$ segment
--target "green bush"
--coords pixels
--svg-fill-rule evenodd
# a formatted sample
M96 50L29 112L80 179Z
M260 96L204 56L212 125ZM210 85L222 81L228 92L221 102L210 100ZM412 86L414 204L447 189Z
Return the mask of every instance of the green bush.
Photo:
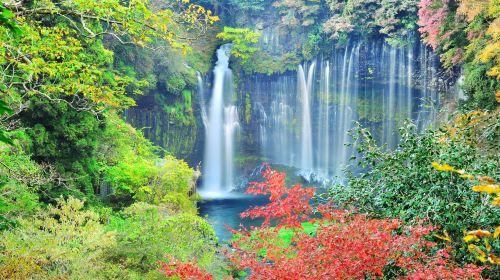
M217 240L214 230L203 218L190 214L182 214L169 216L169 211L159 206L155 206L142 202L138 202L124 210L121 217L116 216L112 218L108 230L117 231L118 245L108 252L107 262L118 264L123 268L110 278L119 279L131 279L130 275L147 275L149 280L161 276L157 269L159 260L168 260L167 255L183 261L187 261L195 257L202 268L216 272L222 267L223 262L218 255L216 245Z
M184 78L180 75L173 74L175 75L171 75L166 79L165 83L167 91L175 95L180 95L182 91L186 86L186 82Z
M418 133L414 124L407 123L400 129L401 141L396 151L389 151L377 145L368 130L358 126L353 134L358 155L355 159L358 165L362 170L360 174L348 173L346 184L333 186L329 192L330 197L342 207L356 207L358 211L370 213L378 217L397 217L409 223L422 219L427 219L433 224L441 227L442 231L448 232L454 241L460 242L464 231L473 228L482 228L494 231L499 213L483 196L472 191L469 182L455 174L438 172L432 167L431 162L444 162L473 174L492 174L498 181L500 162L500 155L484 153L476 146L462 140L444 139L439 132L428 131L422 134Z
M49 205L48 209L41 211L34 217L20 220L20 226L14 230L2 232L0 236L0 278L5 279L100 279L99 275L104 266L102 261L105 256L105 250L115 245L115 233L111 231L105 232L97 214L91 211L83 211L83 201L73 198L65 200L61 198L57 202L56 208Z

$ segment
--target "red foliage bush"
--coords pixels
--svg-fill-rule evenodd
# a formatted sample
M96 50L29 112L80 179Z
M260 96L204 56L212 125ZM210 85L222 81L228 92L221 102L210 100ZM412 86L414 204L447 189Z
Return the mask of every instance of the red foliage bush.
M391 267L401 275L400 279L479 279L482 268L472 265L461 268L450 260L448 249L438 251L434 242L426 241L423 237L433 230L432 226L417 225L412 227L404 226L398 219L373 219L361 214L355 214L342 210L335 210L327 205L313 206L309 203L314 194L314 189L296 185L289 189L285 185L285 174L267 168L263 173L266 182L252 184L247 192L256 195L270 195L270 204L253 208L241 214L242 217L265 218L262 226L250 230L242 229L232 231L240 237L232 243L233 250L227 256L236 269L251 271L248 279L354 279L379 278L384 276L384 271ZM306 221L313 223L318 227L312 234L305 233L301 224ZM293 231L292 243L286 243L282 236L284 230ZM317 212L322 218L312 218L312 214ZM431 249L437 250L435 254L430 254ZM275 222L277 226L271 227L271 221Z
M441 28L445 20L448 13L448 6L449 0L420 0L418 13L419 19L418 23L420 27L419 30L425 42L429 45L435 50L439 44Z
M186 280L211 280L214 278L210 274L200 269L196 264L196 259L191 262L185 263L178 262L172 259L168 264L160 262L162 272L168 277L176 276L181 279Z

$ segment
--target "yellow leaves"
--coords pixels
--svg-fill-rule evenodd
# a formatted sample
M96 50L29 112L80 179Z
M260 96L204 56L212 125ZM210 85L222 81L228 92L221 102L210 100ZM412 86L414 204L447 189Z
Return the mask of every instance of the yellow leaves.
M491 263L496 265L500 265L500 258L492 254L490 254L488 259L490 262Z
M484 192L488 194L499 193L500 193L500 187L497 185L475 185L477 186L473 186L472 190L476 192Z
M461 0L457 12L458 13L466 16L467 20L467 21L471 22L475 17L488 9L490 0Z
M461 178L469 180L474 180L474 176L469 174L464 174L459 176L461 177Z
M469 235L479 237L489 237L493 235L488 231L484 230L474 230L466 233L466 235Z
M478 236L472 235L467 235L463 238L464 242L468 243L472 241L479 241L480 239L476 237Z
M500 18L497 18L491 23L487 30L487 32L486 34L491 36L494 40L500 39Z
M490 0L490 1L488 9L488 14L492 17L499 17L500 15L500 0Z
M454 172L455 170L454 168L447 164L443 164L443 165L436 162L432 162L432 166L434 167L436 171L449 171Z
M485 253L478 247L475 245L471 244L467 246L469 251L470 252L477 255L477 258L482 262L486 262L486 253Z
M478 58L482 63L486 63L491 60L498 57L500 54L500 42L493 42L495 43L487 44L486 46L483 50L478 56Z
M500 206L500 196L499 196L495 198L494 197L492 204L494 206Z
M444 231L444 235L442 235L434 234L434 236L440 239L445 241L450 242L452 241L449 235L446 231Z
M498 238L500 235L500 226L498 226L495 230L494 234L493 235L494 238Z
M469 244L471 245L467 246L467 250L468 248L470 253L477 254L483 257L486 257L486 254L482 251L484 250L478 249L480 248L473 244ZM485 260L486 262L486 259Z

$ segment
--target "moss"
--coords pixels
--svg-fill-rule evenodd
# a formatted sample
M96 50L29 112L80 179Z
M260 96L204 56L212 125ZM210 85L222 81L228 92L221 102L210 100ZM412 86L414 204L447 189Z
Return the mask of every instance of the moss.
M247 74L259 73L262 74L271 75L277 73L284 73L284 72L296 69L297 65L301 62L301 58L297 54L293 52L288 52L278 57L274 57L266 52L262 51L258 51L253 54L251 59L248 60L251 62L242 64L241 61L235 61L234 68L243 70Z
M168 92L177 95L181 94L182 91L186 86L187 85L185 80L181 75L175 74L168 77L165 82L165 85Z
M248 93L246 93L245 100L245 120L247 124L249 124L251 120L251 105L250 94Z

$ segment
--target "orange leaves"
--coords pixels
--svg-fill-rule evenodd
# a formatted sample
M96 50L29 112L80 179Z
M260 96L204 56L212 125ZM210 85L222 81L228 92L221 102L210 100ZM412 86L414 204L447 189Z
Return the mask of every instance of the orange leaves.
M475 231L470 231L466 233L466 235L470 235L480 237L489 237L493 235L488 231L482 230L473 230Z
M476 16L484 12L488 9L488 7L490 0L461 0L457 12L458 13L466 16L467 20L467 21L471 22Z

